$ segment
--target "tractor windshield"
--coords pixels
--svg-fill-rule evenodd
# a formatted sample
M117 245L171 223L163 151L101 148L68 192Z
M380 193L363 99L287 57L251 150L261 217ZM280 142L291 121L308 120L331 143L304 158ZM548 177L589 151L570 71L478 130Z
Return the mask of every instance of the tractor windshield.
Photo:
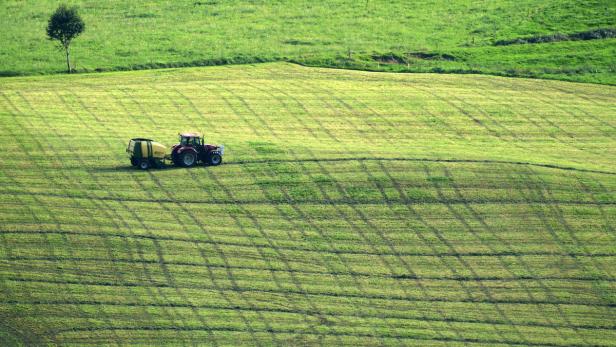
M186 145L191 146L199 146L201 143L201 138L197 137L185 137L181 136L180 139L180 144L186 146Z

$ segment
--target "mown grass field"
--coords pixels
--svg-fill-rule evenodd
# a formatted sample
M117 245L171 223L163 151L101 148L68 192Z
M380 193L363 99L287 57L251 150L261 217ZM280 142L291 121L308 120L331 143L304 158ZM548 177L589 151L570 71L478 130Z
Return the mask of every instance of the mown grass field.
M0 80L0 298L0 339L3 345L171 344L254 345L467 345L616 346L616 163L616 87L495 77L422 74L402 75L308 68L280 63L271 64L65 76L7 78ZM129 137L148 136L170 145L181 130L202 130L210 142L226 144L225 164L218 167L172 168L143 172L131 168L124 152Z
M86 32L73 43L74 63L78 71L100 71L263 62L268 61L292 61L313 66L329 66L368 70L431 72L478 72L489 74L536 77L609 84L616 84L614 57L616 53L616 38L594 40L501 46L492 46L500 40L559 33L568 34L600 28L616 28L616 2L609 0L517 0L477 1L464 0L394 1L367 0L363 1L215 1L100 1L84 0L69 2L78 6L86 24ZM63 54L45 36L46 21L58 5L57 1L22 1L8 0L0 4L0 76L64 72L66 67ZM415 53L434 53L436 57L421 58ZM389 59L391 55L403 60Z

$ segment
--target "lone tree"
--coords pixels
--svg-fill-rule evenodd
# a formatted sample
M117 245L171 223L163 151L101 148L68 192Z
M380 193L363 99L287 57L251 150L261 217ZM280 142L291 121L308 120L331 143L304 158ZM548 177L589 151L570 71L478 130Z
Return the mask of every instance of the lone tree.
M85 28L85 24L77 12L77 7L68 7L65 5L60 5L52 16L50 17L47 28L47 34L50 40L58 40L61 45L65 49L68 72L71 73L72 69L70 63L70 47L71 41L83 32Z

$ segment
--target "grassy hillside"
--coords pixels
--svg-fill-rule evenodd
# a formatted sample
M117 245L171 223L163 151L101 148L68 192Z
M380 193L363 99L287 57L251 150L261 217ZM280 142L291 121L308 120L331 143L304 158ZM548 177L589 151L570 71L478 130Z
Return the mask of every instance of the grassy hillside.
M583 1L579 0L417 1L212 1L86 1L70 2L79 5L87 27L86 33L75 41L73 51L78 71L156 68L250 62L289 60L313 66L327 66L386 71L454 72L479 72L493 74L552 78L599 83L616 84L616 69L613 58L616 54L616 39L610 39L501 46L492 46L498 41L531 36L581 32L598 28L616 28L616 2L608 0ZM46 22L57 5L57 1L18 1L10 0L0 6L1 75L50 73L65 71L63 56L45 36Z
M285 64L63 76L0 79L0 292L0 340L5 344L170 344L209 343L213 345L471 345L616 346L616 246L613 226L616 222L616 95L614 87L481 76L433 75L400 75L307 68ZM129 137L147 136L172 145L179 130L203 130L211 142L226 144L225 164L218 167L172 168L143 172L131 168L123 151Z

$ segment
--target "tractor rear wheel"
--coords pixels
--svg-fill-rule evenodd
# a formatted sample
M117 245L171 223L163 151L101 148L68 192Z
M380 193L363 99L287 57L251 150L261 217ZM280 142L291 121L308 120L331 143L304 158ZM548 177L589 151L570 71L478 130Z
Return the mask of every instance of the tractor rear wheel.
M189 167L193 166L196 162L196 155L192 152L185 152L180 155L180 164L184 167Z
M145 170L149 169L151 165L150 166L150 161L146 159L142 159L139 163L138 165L140 169Z
M220 154L216 153L213 153L209 155L208 161L210 165L215 166L220 165L222 162L222 157Z

